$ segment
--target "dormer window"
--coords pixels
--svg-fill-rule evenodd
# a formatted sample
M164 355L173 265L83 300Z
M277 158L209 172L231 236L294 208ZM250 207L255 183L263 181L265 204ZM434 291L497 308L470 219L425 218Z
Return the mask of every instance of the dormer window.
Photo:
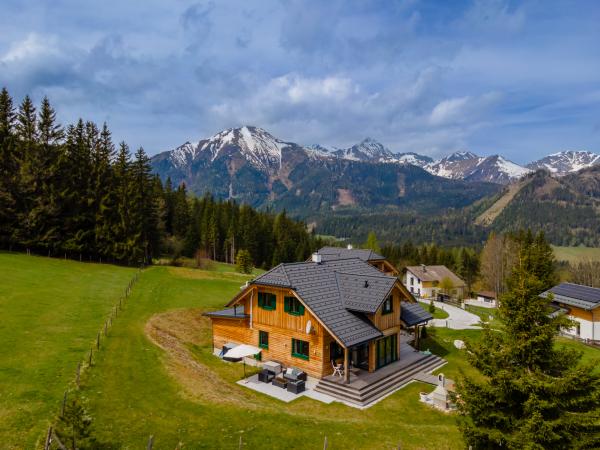
M382 314L388 314L393 312L393 296L391 295L387 297L387 298L384 302L382 308Z

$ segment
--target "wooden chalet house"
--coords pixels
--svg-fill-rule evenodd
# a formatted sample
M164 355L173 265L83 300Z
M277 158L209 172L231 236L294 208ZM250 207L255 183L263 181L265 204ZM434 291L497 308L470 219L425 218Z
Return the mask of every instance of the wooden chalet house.
M332 361L365 373L372 373L405 357L400 351L400 328L415 327L415 330L432 318L414 299L397 277L384 274L378 267L393 272L387 264L377 265L384 257L368 255L363 251L347 249L335 255L332 249L325 248L314 254L310 261L281 264L248 283L227 305L228 309L204 314L212 320L213 348L220 350L226 343L247 344L261 348L261 361L274 360L286 366L299 368L310 376L321 379L333 373ZM348 382L350 370L345 370L344 381Z

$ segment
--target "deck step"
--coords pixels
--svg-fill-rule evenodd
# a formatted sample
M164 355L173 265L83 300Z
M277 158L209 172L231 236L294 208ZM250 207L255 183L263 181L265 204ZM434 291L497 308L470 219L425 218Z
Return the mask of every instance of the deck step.
M446 361L441 358L434 355L425 355L424 357L417 360L410 365L379 380L369 385L359 388L348 385L341 384L333 381L321 380L315 388L315 391L324 393L332 396L338 399L361 406L365 406L398 389L412 381L417 373L424 372L429 373L445 364Z

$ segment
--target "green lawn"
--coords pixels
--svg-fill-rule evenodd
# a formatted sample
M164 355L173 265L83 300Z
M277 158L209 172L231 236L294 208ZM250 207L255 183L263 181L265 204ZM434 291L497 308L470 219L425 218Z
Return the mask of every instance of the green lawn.
M585 261L592 260L596 261L600 260L600 248L588 247L569 247L553 246L554 251L557 261L567 261L572 263L576 263L581 261Z
M448 313L442 309L437 307L434 307L435 309L432 315L434 319L445 319L449 317ZM424 311L430 311L430 304L426 302L419 302L421 306L426 310Z
M2 448L33 448L43 434L60 404L65 388L74 377L77 364L87 352L102 324L134 273L133 269L106 265L82 263L0 252L0 440Z

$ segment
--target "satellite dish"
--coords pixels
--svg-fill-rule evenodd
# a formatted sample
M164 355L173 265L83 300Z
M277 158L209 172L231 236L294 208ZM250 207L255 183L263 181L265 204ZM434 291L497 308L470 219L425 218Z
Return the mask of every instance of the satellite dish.
M308 320L306 324L306 334L311 334L312 330L312 325L311 320Z

